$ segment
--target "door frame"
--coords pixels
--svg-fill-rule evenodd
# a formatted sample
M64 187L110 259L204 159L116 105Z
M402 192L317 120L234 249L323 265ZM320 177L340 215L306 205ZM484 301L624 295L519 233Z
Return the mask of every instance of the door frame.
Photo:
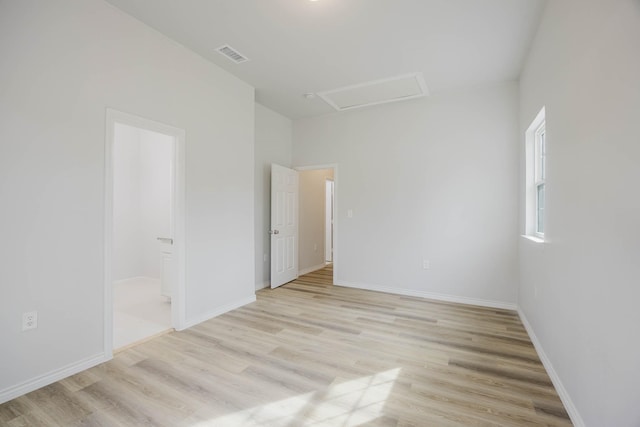
M337 282L339 264L338 262L339 258L338 241L339 230L338 207L339 181L339 171L337 163L331 163L325 164L303 166L297 166L292 169L299 171L304 171L326 169L333 169L334 194L333 197L333 217L334 221L333 228L333 277L332 279L334 286Z
M107 107L106 112L105 152L105 188L104 259L104 345L105 357L110 360L113 356L113 285L112 280L113 258L112 254L114 222L113 215L114 196L113 192L114 166L113 150L114 146L114 130L116 123L127 125L167 135L173 137L175 142L173 156L174 168L173 197L172 204L173 214L172 223L175 255L177 259L177 280L172 291L171 313L172 321L172 327L177 330L183 330L186 324L185 311L185 222L184 218L185 206L185 148L186 134L185 130L162 123L113 109Z

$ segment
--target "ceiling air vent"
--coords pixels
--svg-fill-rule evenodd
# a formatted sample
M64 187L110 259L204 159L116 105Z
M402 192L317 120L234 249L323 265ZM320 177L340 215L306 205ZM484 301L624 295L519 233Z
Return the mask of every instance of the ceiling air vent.
M363 83L317 93L322 99L336 110L340 111L364 107L374 105L423 97L428 95L428 90L421 73L412 73L394 77L378 80Z
M245 62L249 60L246 56L243 55L233 48L228 45L224 45L216 49L216 51L223 55L232 61L236 63L241 63Z

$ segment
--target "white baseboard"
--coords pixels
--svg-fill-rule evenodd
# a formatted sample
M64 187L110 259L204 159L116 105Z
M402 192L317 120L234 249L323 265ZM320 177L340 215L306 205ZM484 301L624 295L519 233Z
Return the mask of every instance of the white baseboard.
M545 352L526 316L520 307L518 307L518 314L547 372L572 422L575 427L584 427L586 426L576 407L573 402Z
M232 302L216 308L206 313L196 317L190 319L186 319L184 326L181 330L186 329L208 320L235 309L256 301L256 295L251 295L251 296L238 300Z
M324 262L321 264L320 264L304 269L298 271L298 275L300 276L322 269L326 267L326 263Z
M265 288L269 288L270 286L270 281L266 281L262 283L256 283L255 286L255 290L257 291Z
M109 360L104 353L98 354L49 372L19 384L0 391L0 404L16 398L33 391L95 366Z
M32 379L0 391L0 404L16 398L33 391L75 374L91 368L101 363L108 361L112 357L107 357L103 352L39 376ZM202 322L257 300L254 294L243 299L235 301L217 308L203 315L190 319L185 322L184 329L188 328Z
M494 308L517 311L517 304L505 302L465 297L414 290L379 286L341 281L335 285L346 287L368 290L395 294L409 296L419 297L436 300L450 302Z

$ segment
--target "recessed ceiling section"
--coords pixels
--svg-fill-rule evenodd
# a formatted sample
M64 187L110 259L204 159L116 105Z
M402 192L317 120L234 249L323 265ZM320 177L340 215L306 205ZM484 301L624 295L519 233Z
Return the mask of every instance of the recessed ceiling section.
M399 76L367 82L331 90L320 92L317 95L336 110L340 111L354 109L369 106L412 99L427 96L428 92L422 73L412 73Z

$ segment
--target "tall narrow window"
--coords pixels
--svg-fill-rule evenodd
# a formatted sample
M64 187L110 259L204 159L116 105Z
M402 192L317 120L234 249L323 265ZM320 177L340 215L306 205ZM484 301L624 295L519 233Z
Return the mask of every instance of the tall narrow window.
M546 158L547 141L545 114L545 108L542 108L527 130L525 151L526 155L526 175L525 179L526 185L526 235L537 241L542 241L545 236L545 221L546 199L545 201L547 165Z
M545 121L536 129L535 136L535 172L536 216L536 222L535 234L540 237L544 237L544 220L545 198L545 182L546 166L545 162L546 158L545 145Z

